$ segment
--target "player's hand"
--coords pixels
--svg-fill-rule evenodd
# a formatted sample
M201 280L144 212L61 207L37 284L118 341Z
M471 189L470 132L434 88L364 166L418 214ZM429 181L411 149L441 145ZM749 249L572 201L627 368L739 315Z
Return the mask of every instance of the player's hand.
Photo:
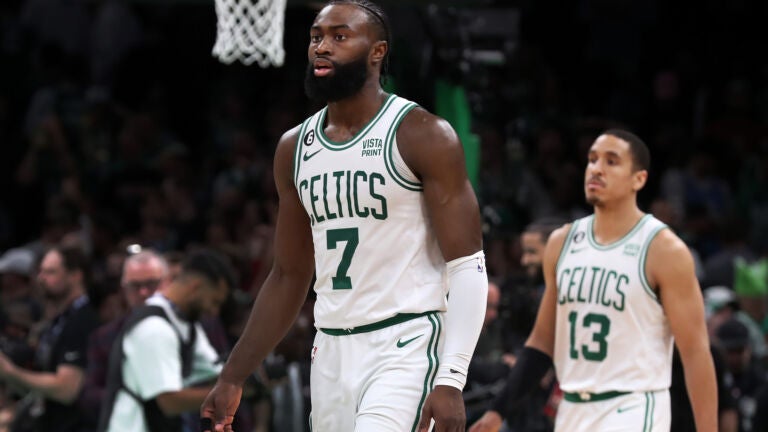
M503 420L501 416L498 412L491 410L485 412L483 416L474 423L470 428L468 432L498 432L502 426Z
M200 409L201 425L201 432L233 432L232 423L242 395L242 387L238 385L220 381L219 379L204 401Z
M433 432L461 432L465 431L466 421L466 414L461 391L454 387L442 385L437 385L428 396L422 410L418 431L423 432L427 432L432 418L435 422Z

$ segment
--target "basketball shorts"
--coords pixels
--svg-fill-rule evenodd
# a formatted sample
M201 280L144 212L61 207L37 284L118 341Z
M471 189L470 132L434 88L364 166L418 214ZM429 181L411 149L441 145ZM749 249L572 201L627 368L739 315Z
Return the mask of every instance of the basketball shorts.
M437 353L441 352L443 336L442 314L435 312L425 314L420 314L403 321L397 317L357 329L339 330L320 329L317 333L311 355L312 361L310 382L312 407L309 421L312 432L393 432L416 431L425 399L432 388L438 365Z
M604 399L587 396L590 400L581 400L576 394L566 393L558 408L555 428L555 432L616 432L620 431L645 432L669 432L671 425L671 405L669 393L667 389L650 392L634 392Z

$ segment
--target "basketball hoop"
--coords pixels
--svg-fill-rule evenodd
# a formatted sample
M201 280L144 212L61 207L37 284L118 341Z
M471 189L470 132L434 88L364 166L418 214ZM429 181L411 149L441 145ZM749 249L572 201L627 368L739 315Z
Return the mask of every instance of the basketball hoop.
M215 0L217 19L217 38L211 53L223 63L230 64L236 60L240 60L243 64L248 65L257 62L261 67L265 68L271 65L282 66L285 54L283 47L284 20L286 5L286 0Z

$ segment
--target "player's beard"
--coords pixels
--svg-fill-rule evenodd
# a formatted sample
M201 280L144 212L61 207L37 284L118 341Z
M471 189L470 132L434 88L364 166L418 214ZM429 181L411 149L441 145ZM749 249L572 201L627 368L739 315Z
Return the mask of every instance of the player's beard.
M367 55L345 64L331 62L333 66L333 73L328 76L322 77L318 77L314 75L314 67L312 63L308 63L306 71L304 85L306 95L311 99L321 102L335 102L349 97L357 93L363 86L368 78L367 63Z

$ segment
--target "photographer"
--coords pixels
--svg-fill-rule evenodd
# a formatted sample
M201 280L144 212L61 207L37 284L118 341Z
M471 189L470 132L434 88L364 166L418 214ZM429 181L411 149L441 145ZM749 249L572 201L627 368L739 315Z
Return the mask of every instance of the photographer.
M0 354L0 379L13 387L28 391L30 397L25 399L25 404L18 409L12 431L45 431L72 432L80 430L82 415L73 404L81 390L86 362L86 338L98 324L98 317L85 293L87 266L86 258L78 248L51 248L42 259L38 279L51 309L57 313L41 335L35 355L36 371L21 367L4 354Z

